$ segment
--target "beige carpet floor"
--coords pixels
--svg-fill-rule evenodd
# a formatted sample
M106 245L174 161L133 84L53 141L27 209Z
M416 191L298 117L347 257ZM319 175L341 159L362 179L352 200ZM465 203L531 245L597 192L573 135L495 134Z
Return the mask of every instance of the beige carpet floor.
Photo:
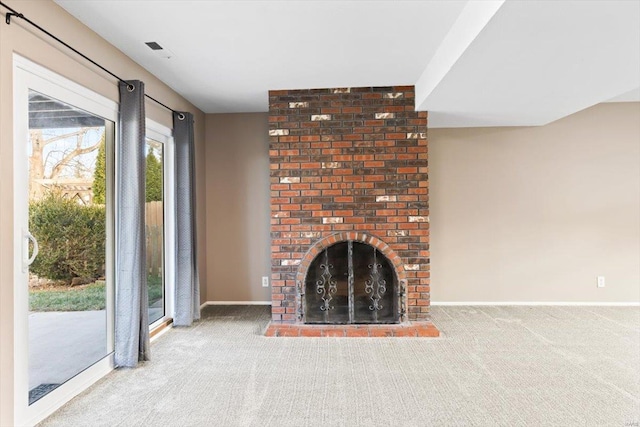
M42 426L453 426L640 426L640 307L432 307L433 319L444 335L440 338L267 338L261 335L269 320L268 306L206 307L201 321L191 328L173 328L152 345L152 360L135 369L116 370L43 422Z

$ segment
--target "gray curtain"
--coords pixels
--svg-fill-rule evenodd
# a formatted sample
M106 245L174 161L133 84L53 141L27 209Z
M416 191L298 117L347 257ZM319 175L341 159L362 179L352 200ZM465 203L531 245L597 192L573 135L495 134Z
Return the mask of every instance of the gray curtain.
M145 130L144 85L141 81L129 81L126 83L120 82L119 136L116 153L117 198L116 205L116 282L115 315L115 365L121 367L135 367L139 361L149 360L148 296L147 289L145 227Z
M190 326L194 320L200 319L200 306L197 252L195 206L195 160L193 118L192 114L184 112L173 112L175 150L176 178L176 270L174 326Z

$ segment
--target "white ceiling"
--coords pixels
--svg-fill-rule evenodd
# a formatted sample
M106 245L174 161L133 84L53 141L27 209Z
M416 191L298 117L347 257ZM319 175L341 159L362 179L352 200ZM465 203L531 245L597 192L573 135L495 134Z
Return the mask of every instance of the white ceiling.
M57 3L206 113L268 111L268 90L360 86L416 85L416 108L430 111L430 127L542 125L603 101L639 101L640 93L640 1L534 1L500 0L488 1L248 1L56 0ZM169 60L149 49L144 43L155 40L172 54Z

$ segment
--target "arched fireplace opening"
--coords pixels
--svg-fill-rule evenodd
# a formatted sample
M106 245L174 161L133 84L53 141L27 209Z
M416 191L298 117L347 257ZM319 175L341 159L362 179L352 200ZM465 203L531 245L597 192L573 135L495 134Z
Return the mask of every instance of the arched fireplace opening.
M393 263L376 247L360 241L347 240L339 242L325 248L318 253L308 267L300 297L303 304L303 322L313 324L380 324L399 323L401 315L401 292L397 275Z

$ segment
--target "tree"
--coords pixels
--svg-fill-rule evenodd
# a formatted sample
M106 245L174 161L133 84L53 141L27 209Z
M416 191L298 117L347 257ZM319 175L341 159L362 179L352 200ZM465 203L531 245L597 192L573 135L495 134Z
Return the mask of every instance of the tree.
M93 194L93 203L98 204L106 204L106 150L105 135L103 131L99 144L99 145L95 168L93 184L92 188Z
M149 151L146 157L146 202L157 201L163 201L163 180L162 161L156 156L154 148L150 147Z
M157 201L162 201L163 197L163 186L162 180L163 176L162 165L162 159L157 155L153 146L151 146L146 157L146 202ZM96 162L93 185L93 201L97 204L106 204L106 159L104 135L103 133L98 151Z
M77 178L91 174L91 166L84 163L83 157L99 148L100 142L88 146L85 141L85 137L89 131L97 128L85 127L64 135L55 135L46 139L42 129L30 129L31 153L29 158L30 168L30 194L32 199L39 199L44 195L45 187L41 184L46 180L55 180L66 175L72 175ZM63 146L63 148L56 149L54 143L75 137L75 143ZM44 150L48 146L55 147L52 149Z

